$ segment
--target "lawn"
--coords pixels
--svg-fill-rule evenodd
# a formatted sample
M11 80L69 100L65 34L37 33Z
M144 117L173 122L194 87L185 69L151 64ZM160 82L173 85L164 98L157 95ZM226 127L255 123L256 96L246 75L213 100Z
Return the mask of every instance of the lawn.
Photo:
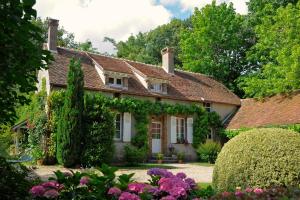
M198 183L198 186L201 188L205 189L209 186L212 186L212 183L208 183L202 182L204 183L200 182L202 183Z
M144 164L140 164L137 166L125 166L127 165L115 166L122 170L123 169L138 169L142 170L154 168L172 169L176 169L176 167L166 164L158 164L150 163L146 163Z
M196 163L191 163L189 164L196 165L206 167L213 167L214 165L214 164L203 162L194 162Z

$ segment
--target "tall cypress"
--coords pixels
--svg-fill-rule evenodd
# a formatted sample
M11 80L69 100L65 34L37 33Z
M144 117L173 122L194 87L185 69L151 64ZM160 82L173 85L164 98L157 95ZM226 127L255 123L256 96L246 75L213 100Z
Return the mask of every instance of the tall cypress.
M57 142L57 158L59 163L67 167L70 167L80 163L81 151L81 145L83 129L82 117L83 113L84 105L84 97L83 99L84 91L83 87L84 85L84 77L83 72L81 68L81 64L79 60L71 59L70 62L68 75L67 86L64 103L60 116L60 120L58 125Z

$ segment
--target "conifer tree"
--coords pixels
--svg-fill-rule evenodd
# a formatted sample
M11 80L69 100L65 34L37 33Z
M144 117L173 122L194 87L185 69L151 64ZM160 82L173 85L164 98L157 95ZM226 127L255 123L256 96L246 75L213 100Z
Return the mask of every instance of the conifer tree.
M84 99L83 97L84 93L83 89L84 83L84 78L83 72L81 68L81 64L79 60L71 59L69 67L67 86L65 97L64 105L61 112L60 117L60 121L58 126L57 141L57 158L59 163L65 165L63 166L70 167L79 164L81 155L81 146L83 127L82 118L84 106Z

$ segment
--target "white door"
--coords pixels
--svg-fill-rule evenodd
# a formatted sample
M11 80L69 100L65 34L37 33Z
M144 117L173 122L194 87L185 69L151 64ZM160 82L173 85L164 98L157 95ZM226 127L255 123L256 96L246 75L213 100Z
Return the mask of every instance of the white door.
M152 153L161 153L161 139L162 127L162 123L158 121L152 121L151 127L152 141Z

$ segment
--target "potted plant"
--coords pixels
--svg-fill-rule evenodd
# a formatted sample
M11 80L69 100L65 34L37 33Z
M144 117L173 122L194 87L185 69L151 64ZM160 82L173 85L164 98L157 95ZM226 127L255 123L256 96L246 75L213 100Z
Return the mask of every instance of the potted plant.
M181 165L182 164L184 159L184 153L183 152L179 152L177 155L178 161Z
M156 157L157 157L157 163L160 164L163 162L163 154L162 153L158 153Z
M32 155L35 160L36 160L37 164L37 165L41 165L43 164L44 152L39 148L34 148L32 151Z

